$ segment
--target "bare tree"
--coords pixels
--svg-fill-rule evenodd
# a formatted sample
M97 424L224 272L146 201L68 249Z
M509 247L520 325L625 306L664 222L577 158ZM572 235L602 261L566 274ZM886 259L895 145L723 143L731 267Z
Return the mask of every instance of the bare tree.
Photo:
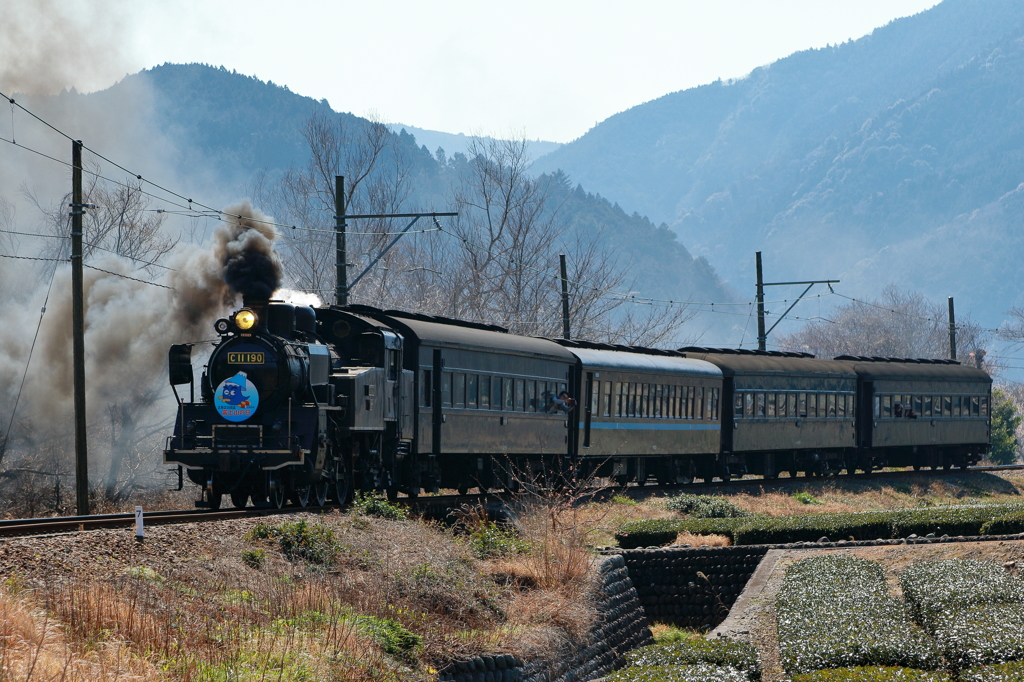
M289 169L278 183L271 185L266 177L258 178L255 195L281 221L303 227L288 233L284 257L286 269L296 288L323 296L334 291L336 254L334 227L335 203L335 176L345 176L346 212L352 214L381 214L398 212L410 192L408 163L388 126L380 120L350 122L341 116L314 109L302 132L310 154L306 167ZM349 224L349 255L376 253L382 248L394 221L378 219Z
M853 301L834 310L829 319L812 322L796 333L778 338L777 343L780 349L809 352L819 357L828 358L846 354L853 355L910 358L945 358L949 356L949 342L946 306L929 301L919 293L905 290L891 284L886 286L878 300L866 302ZM990 342L990 338L968 314L957 321L957 359L962 363L974 365L976 355ZM986 362L985 369L992 369L992 365Z

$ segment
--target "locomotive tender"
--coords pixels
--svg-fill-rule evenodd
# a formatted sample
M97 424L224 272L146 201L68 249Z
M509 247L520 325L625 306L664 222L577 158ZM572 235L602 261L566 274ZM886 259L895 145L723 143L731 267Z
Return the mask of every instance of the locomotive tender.
M171 387L190 384L190 400L179 399L174 435L168 438L164 458L204 489L200 506L219 507L224 494L236 505L325 504L328 499L343 505L354 489L412 496L445 488L516 489L523 483L549 477L607 477L622 485L630 482L671 484L755 474L774 479L783 471L813 475L893 466L968 467L989 450L991 379L985 372L949 361L854 357L819 360L807 354L695 348L673 351L517 336L500 327L358 305L311 308L277 301L246 301L245 307L214 325L220 335L200 380L200 400L195 401L190 345L172 345L169 357ZM560 401L563 391L576 400Z

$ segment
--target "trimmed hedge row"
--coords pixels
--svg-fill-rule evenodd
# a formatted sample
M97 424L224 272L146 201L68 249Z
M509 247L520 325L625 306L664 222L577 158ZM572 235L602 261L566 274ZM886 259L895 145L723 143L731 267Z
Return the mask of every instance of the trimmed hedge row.
M1018 682L1024 679L1024 661L1016 661L970 669L960 672L960 682Z
M622 525L616 533L616 539L620 547L624 549L667 545L674 542L679 533L688 532L697 535L723 535L732 539L736 528L751 521L751 517L732 517L730 518L696 518L647 520L628 522Z
M625 658L629 665L643 668L657 666L681 666L705 663L732 668L743 672L748 681L756 682L761 679L761 665L757 649L750 644L723 638L711 640L700 637L694 637L683 641L664 644L657 644L640 648L626 654Z
M990 521L983 525L981 531L983 535L1007 535L1024 533L1024 511L1019 511L1000 516Z
M793 676L791 682L948 682L951 678L944 672L919 670L899 667L851 667L849 668L827 669Z
M932 670L942 667L941 657L935 644L907 618L903 603L889 596L884 570L879 563L853 557L827 555L801 561L788 568L776 602L776 611L781 664L789 674L805 673L820 669L886 665Z
M978 506L957 506L847 513L807 514L779 517L760 516L712 519L671 519L636 521L623 524L615 536L622 548L663 545L673 542L679 533L688 532L701 535L720 534L729 537L735 545L769 544L784 544L796 542L814 542L824 537L834 540L863 540L888 539L930 534L956 536L976 536L991 532L1024 532L1024 526L1016 526L1017 518L1024 525L1024 506L1019 503Z
M998 565L992 562L959 559L918 563L900 574L901 587L912 617L934 636L949 664L957 669L1024 659L1024 583L1008 574Z
M719 496L697 495L684 493L679 495L666 498L665 507L669 510L688 515L695 518L717 518L748 517L752 515L727 498Z
M631 667L623 669L605 678L605 682L747 682L748 677L741 671L730 667L718 666L706 663L699 663L691 665L646 667Z

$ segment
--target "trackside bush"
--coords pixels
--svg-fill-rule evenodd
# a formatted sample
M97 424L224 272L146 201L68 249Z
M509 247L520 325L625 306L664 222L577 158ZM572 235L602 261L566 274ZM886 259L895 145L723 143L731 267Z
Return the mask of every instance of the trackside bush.
M733 668L744 672L748 680L756 681L761 679L761 666L757 649L746 643L723 638L711 640L700 637L692 637L684 641L646 646L627 653L626 658L629 665L641 667L693 665L699 663L706 663Z
M966 670L960 673L960 682L1018 682L1024 679L1024 661L1015 661L1001 664L979 667Z
M931 670L941 668L942 662L936 645L907 618L903 604L889 596L883 568L877 563L853 557L828 555L800 561L788 569L776 602L777 622L781 664L789 674L805 673L820 669L862 666L894 666Z
M947 560L919 563L900 574L900 583L912 617L933 635L950 665L960 668L1024 659L1024 582L1009 575L996 563L970 560Z
M848 668L828 669L793 676L790 682L947 682L951 679L945 672L931 671L926 671L900 667L852 667Z
M245 535L245 540L252 541L263 539L275 540L282 551L291 560L298 559L317 564L326 564L331 562L337 554L339 547L333 530L321 523L311 524L304 520L275 524L259 523Z
M367 493L356 492L354 496L352 508L365 515L378 517L393 520L405 520L408 516L408 509L392 504L382 495L373 492Z
M746 517L751 515L726 497L688 494L684 493L677 496L666 498L665 505L667 509L696 518L723 518Z
M742 671L733 668L702 663L692 665L645 667L627 667L604 678L604 682L747 682L748 678Z

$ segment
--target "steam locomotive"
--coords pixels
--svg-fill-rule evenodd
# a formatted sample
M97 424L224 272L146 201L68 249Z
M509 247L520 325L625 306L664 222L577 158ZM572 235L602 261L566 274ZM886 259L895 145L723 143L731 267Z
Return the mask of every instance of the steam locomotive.
M950 361L846 356L824 361L807 354L689 347L674 351L519 336L497 326L357 305L314 308L275 301L245 301L244 307L214 325L220 337L202 373L196 401L190 344L170 347L169 376L179 406L173 434L168 439L163 459L203 489L199 505L218 509L225 494L236 507L345 503L355 489L413 496L442 489L515 489L541 479L605 477L620 485L655 481L665 485L752 475L774 478L781 472L814 476L887 467L966 467L976 464L989 448L991 379L984 371ZM177 387L189 384L189 400L179 397Z

